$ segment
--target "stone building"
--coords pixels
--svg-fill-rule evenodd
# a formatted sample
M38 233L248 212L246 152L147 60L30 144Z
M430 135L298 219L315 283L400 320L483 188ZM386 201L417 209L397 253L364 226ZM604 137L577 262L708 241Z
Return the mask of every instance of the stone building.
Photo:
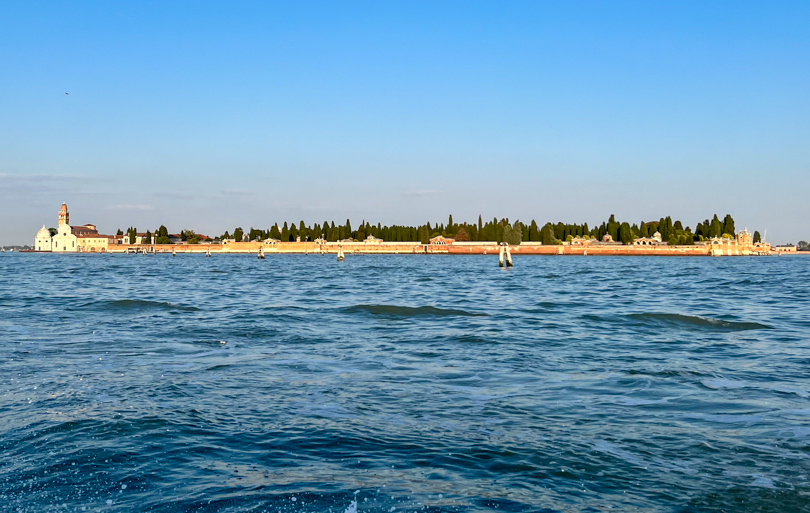
M633 245L640 246L656 246L663 243L661 233L657 231L650 237L644 237L638 238L633 240Z
M69 213L67 205L63 202L58 215L58 226L55 234L51 235L50 230L44 226L37 232L34 246L36 251L66 252L93 251L106 251L109 243L110 236L99 234L95 225L91 224L76 226L71 226Z
M35 251L52 251L52 236L50 230L44 226L37 232L34 245Z
M432 245L452 245L455 241L455 239L449 238L439 235L439 236L429 239L429 243Z

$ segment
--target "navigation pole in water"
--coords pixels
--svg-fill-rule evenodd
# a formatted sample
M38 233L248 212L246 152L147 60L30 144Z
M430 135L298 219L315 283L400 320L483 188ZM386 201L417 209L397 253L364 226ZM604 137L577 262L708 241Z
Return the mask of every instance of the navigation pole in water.
M501 243L499 254L499 267L512 267L513 265L511 254L507 243Z

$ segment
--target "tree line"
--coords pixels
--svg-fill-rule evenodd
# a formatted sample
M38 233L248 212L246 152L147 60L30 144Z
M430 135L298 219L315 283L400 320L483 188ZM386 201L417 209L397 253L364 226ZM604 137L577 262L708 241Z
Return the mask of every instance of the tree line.
M642 221L633 224L617 221L614 215L600 225L591 227L587 223L579 224L546 222L541 228L534 219L525 224L518 220L511 223L507 217L484 222L480 214L477 223L455 223L451 214L447 223L426 223L418 226L374 224L364 221L355 229L348 218L345 223L336 225L334 221L308 225L303 220L296 224L284 222L281 226L277 223L266 229L236 227L231 234L228 230L213 240L230 240L264 240L269 238L285 241L310 241L322 239L332 242L347 240L365 240L369 235L391 242L420 242L426 245L432 237L442 236L460 241L472 241L505 242L516 245L524 241L553 245L579 238L603 240L607 234L613 241L629 244L638 238L651 237L657 232L662 240L672 245L686 245L716 237L734 237L736 231L733 217L728 214L721 220L716 213L712 219L697 223L694 230L669 216L650 221ZM202 237L192 230L181 230L180 240L193 244L199 243ZM171 244L167 228L162 225L154 232L157 244ZM137 228L131 227L126 230L126 239L132 244L136 242ZM758 231L753 236L755 242L762 240ZM151 240L152 232L147 229L146 240ZM125 235L120 228L117 235Z
M516 220L512 222L507 218L497 218L484 222L480 214L476 223L455 223L451 214L446 223L427 223L415 226L374 224L364 221L354 228L349 220L342 224L337 224L333 221L307 225L304 221L279 224L275 223L270 228L264 229L238 227L219 236L214 240L262 240L270 238L282 241L311 241L322 239L332 242L347 240L365 240L369 235L390 242L420 242L426 245L430 239L440 235L460 241L474 241L505 242L515 245L524 241L539 242L545 245L561 244L576 238L585 238L601 240L608 234L613 241L629 244L640 237L651 237L658 232L662 241L667 242L671 245L687 245L717 237L734 237L736 230L733 217L728 214L721 220L716 213L712 218L696 224L694 230L669 216L654 220L633 223L617 221L614 214L599 225L556 223L548 222L541 226L534 220L527 223ZM754 240L760 239L759 232L755 232ZM165 232L165 227L161 226L159 234Z

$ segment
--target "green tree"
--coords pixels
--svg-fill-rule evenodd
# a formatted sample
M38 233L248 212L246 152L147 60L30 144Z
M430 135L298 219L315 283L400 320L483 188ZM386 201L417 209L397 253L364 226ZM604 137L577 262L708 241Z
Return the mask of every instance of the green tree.
M540 235L542 245L553 245L561 243L555 236L554 227L551 223L547 223L541 230Z
M197 244L201 241L199 237L193 230L181 230L181 240L185 241L189 244Z
M650 235L648 231L647 225L643 220L639 225L639 236L645 238L650 236L648 235Z
M423 244L427 244L429 243L430 233L428 225L424 225L419 228L419 233L420 243Z
M618 236L619 236L618 240L625 244L632 244L633 238L630 225L626 222L622 222L620 226Z
M724 218L722 231L724 234L728 234L734 236L736 233L734 220L730 214L727 214Z
M532 220L529 229L529 235L528 240L531 241L538 241L540 240L540 236L539 229L535 220Z
M611 214L607 224L607 232L615 242L619 240L619 232L620 224L615 219L615 215Z
M517 245L521 244L523 228L521 224L517 220L512 226L508 222L504 222L502 236L502 241L510 245Z
M156 242L158 244L171 244L171 240L169 236L167 228L163 225L161 225L155 234L157 235Z
M723 227L718 218L716 213L710 224L709 229L709 237L720 237L723 233Z
M762 240L760 232L756 231L755 231L753 235L753 243L758 243L762 242Z
M233 238L234 238L236 242L240 242L243 240L244 232L242 228L240 227L236 227L233 233Z

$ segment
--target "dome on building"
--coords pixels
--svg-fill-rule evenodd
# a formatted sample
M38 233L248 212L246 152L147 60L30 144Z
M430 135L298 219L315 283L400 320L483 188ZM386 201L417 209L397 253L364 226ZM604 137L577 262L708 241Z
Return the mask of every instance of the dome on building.
M42 238L51 237L51 234L48 228L46 228L44 224L43 226L37 233L36 237L38 238Z

